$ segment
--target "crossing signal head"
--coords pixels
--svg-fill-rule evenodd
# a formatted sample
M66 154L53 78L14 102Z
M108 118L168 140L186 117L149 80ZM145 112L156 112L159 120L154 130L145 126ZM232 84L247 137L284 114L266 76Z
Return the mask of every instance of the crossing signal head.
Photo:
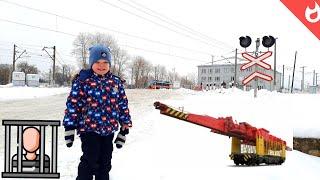
M263 46L267 48L269 48L274 45L275 41L275 38L272 36L264 36L262 42Z
M240 42L240 46L244 48L245 48L249 47L252 41L250 37L248 36L244 36L246 37L242 36L239 38Z

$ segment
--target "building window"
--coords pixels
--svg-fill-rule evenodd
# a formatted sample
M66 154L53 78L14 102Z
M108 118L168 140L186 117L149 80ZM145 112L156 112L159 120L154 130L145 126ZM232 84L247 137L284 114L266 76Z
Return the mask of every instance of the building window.
M206 81L206 77L202 77L201 79L202 81Z
M215 77L215 82L220 82L220 77Z
M220 69L218 67L216 70L215 68L215 73L220 73Z
M208 81L212 81L212 77L208 77Z
M201 73L204 74L206 74L206 69L202 69Z
M258 86L258 90L264 89L264 86Z
M212 74L213 73L213 69L209 69L209 73Z
M229 69L228 68L224 68L224 73L228 73L229 71L228 72Z
M235 79L233 75L231 78L231 81L235 81L233 80Z
M233 66L230 70L232 70L230 71L234 73L235 72L235 68Z

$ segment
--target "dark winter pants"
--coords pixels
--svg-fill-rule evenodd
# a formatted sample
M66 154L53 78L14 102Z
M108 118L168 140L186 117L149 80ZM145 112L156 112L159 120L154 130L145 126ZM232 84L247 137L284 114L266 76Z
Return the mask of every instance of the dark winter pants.
M83 152L83 154L80 159L81 160L78 167L78 176L76 180L92 180L95 174L95 180L109 180L109 172L111 169L111 162L113 147L113 140L114 134L106 136L101 136L93 132L84 133L80 136L82 143L81 147Z

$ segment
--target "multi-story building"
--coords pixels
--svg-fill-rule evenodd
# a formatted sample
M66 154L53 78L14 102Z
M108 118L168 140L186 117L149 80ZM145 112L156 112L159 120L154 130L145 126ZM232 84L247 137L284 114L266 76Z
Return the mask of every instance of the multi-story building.
M198 66L198 85L202 85L203 88L209 87L220 87L223 82L226 86L226 88L231 87L236 81L237 87L244 87L241 81L255 71L255 67L260 72L267 74L273 77L274 75L274 69L268 70L263 69L258 66L253 66L248 68L244 70L240 70L241 64L237 64L237 78L235 82L235 64L214 64L212 65L202 65ZM267 81L257 78L257 85L258 89L266 89L270 91L274 89L274 84L273 86L274 81ZM280 92L281 84L281 73L276 72L276 85L275 89ZM250 81L245 87L246 91L255 88L256 85L255 80Z

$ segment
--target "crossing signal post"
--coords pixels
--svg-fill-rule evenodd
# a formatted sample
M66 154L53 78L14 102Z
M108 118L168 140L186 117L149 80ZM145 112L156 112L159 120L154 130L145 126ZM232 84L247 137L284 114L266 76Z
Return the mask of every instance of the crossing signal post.
M262 39L262 44L265 48L269 48L267 52L259 52L260 42L260 38L257 38L256 43L256 50L252 52L255 56L255 57L251 56L246 50L251 44L252 40L250 36L241 36L239 39L240 43L239 41L241 47L245 48L245 52L241 53L243 57L249 61L249 62L243 65L243 66L239 69L244 70L252 66L254 66L255 71L241 82L245 85L254 79L255 81L254 93L254 97L257 97L258 78L265 79L263 80L271 81L273 78L270 76L266 74L257 71L257 65L265 69L270 70L272 66L262 61L265 59L271 56L273 52L269 51L270 46L271 47L276 43L276 39L272 36L264 36ZM274 68L274 88L276 86L275 79L276 75L276 71ZM259 53L263 53L263 54L259 56ZM276 66L276 64L274 61L274 66Z
M275 39L273 36L264 36L262 42L263 46L267 48L268 48L272 47L275 43L276 40Z
M240 46L244 48L246 48L250 46L252 41L251 38L252 37L247 36L243 37L245 36L242 36L239 38L240 42Z
M276 42L277 38L273 38L275 37L268 35L270 36L264 36L262 42L263 46L267 48L269 48L273 46L274 44L274 69L273 84L273 88L274 88L273 90L277 89L276 88Z

